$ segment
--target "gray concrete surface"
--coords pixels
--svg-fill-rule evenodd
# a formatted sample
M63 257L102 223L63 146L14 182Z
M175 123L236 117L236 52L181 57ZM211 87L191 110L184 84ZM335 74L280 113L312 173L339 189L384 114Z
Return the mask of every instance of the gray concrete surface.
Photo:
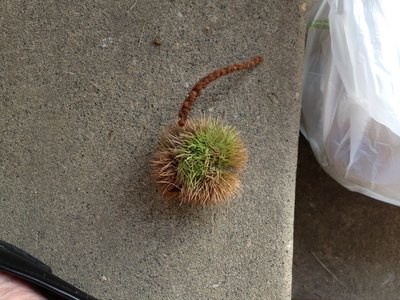
M0 237L28 251L53 267L56 274L101 299L289 299L291 290L292 244L295 177L299 112L299 79L304 45L302 23L303 3L299 1L248 0L196 1L49 1L20 1L2 0L0 4L0 223ZM219 207L198 209L168 204L162 201L148 175L148 161L164 128L175 120L180 104L196 80L215 68L246 59L260 53L266 61L256 69L223 79L209 87L194 108L195 116L203 113L222 117L242 131L249 148L250 157L241 194L230 203ZM162 42L161 47L151 44L156 38Z
M301 138L299 149L296 196L294 244L293 287L293 299L356 300L373 300L377 299L386 300L399 299L400 291L400 264L399 260L400 250L400 208L392 205L386 204L360 194L348 191L327 175L318 165L305 139Z

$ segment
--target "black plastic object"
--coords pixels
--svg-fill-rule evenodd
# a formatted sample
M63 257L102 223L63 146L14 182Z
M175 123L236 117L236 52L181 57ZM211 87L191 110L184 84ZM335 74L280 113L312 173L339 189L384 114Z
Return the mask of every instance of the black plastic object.
M0 240L0 270L20 278L28 282L38 289L43 295L49 299L60 300L97 300L97 299L87 294L52 274L52 269L34 257L22 250L10 244Z

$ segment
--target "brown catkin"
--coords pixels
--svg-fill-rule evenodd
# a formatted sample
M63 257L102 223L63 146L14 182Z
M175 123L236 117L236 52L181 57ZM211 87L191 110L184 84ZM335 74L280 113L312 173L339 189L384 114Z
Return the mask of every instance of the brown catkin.
M227 75L233 72L254 67L264 60L261 56L256 56L256 57L248 61L236 64L233 64L220 69L218 69L201 79L192 89L187 97L183 103L179 113L179 123L178 121L179 126L184 126L186 122L189 113L194 102L199 96L202 90L210 83L214 81L220 77Z

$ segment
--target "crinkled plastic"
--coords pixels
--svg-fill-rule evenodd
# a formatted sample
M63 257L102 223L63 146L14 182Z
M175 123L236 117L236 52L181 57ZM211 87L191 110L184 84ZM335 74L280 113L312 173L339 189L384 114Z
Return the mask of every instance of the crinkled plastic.
M301 130L309 141L314 153L322 167L338 182L349 189L392 204L400 205L400 14L400 0L322 0L309 15L305 56L305 63L303 85Z

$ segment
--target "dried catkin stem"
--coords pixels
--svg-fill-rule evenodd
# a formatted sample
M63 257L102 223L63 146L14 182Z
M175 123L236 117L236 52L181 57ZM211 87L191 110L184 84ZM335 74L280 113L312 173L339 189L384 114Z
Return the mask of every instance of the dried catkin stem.
M179 123L178 121L179 126L184 126L193 103L199 96L202 90L210 83L218 78L229 74L233 72L245 69L251 68L259 64L264 59L260 56L257 56L251 60L237 64L233 64L223 68L215 70L215 71L209 74L200 80L193 88L190 92L188 96L183 103L179 113L179 119L180 117Z

